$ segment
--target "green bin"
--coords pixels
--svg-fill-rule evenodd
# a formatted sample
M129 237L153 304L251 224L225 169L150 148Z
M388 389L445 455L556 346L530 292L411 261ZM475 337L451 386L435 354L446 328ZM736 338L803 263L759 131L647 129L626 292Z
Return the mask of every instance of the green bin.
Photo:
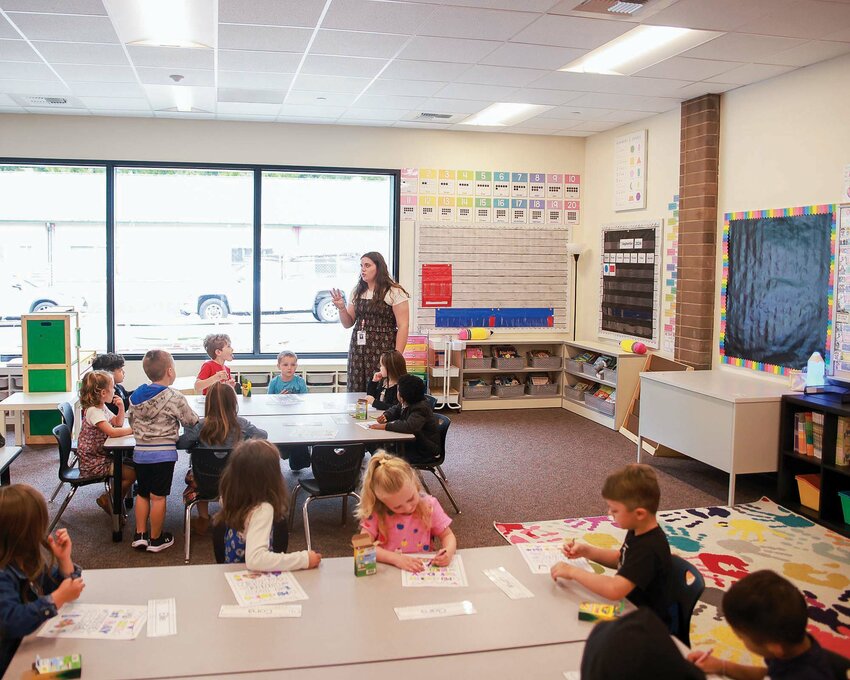
M840 498L841 503L844 517L845 524L850 525L850 491L839 491L838 494Z

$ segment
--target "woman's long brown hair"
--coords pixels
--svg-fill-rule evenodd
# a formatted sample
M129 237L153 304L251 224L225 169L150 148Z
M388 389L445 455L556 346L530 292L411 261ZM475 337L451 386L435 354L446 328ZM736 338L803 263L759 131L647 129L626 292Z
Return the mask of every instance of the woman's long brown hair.
M260 503L268 503L273 507L275 520L279 521L287 515L289 497L280 467L280 455L276 446L265 440L251 439L239 443L232 451L220 480L221 511L216 515L215 523L223 522L228 527L236 531L244 531L247 517Z
M392 288L398 288L408 295L407 291L390 276L386 262L383 256L378 251L371 251L362 255L360 259L366 258L372 261L375 265L377 270L372 300L372 303L383 302L386 295ZM353 295L355 301L360 298L368 290L368 286L361 276L358 282Z
M242 438L242 430L237 418L238 406L235 393L232 386L220 382L214 384L208 389L205 402L205 416L199 436L202 443L209 446L221 446L226 444L228 440L236 442Z
M40 593L39 577L55 560L47 542L48 512L44 498L37 490L27 484L15 484L0 487L0 565L0 569L5 569L9 564L19 568ZM49 561L44 555L50 555Z

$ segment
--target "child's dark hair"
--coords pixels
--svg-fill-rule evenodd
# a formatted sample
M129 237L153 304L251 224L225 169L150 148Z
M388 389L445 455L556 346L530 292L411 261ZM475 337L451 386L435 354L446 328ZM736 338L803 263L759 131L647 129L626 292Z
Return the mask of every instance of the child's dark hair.
M211 359L216 359L216 352L225 348L231 341L229 335L225 334L208 334L203 341L203 345L205 350Z
M39 583L39 577L54 561L46 539L49 519L46 503L43 496L34 488L25 484L14 484L0 487L0 516L3 520L0 524L0 571L11 565L19 568L31 583L35 584ZM50 555L49 563L45 555Z
M222 522L228 527L236 531L244 531L247 517L258 505L265 502L272 505L276 522L286 517L289 501L289 497L280 466L280 455L276 446L265 440L251 439L238 443L232 451L220 480L221 511L216 515L215 523Z
M112 372L119 369L123 368L125 364L125 360L122 355L115 353L105 353L96 356L92 364L92 368L95 370L103 370Z
M403 399L406 404L411 405L419 402L423 400L425 395L426 390L424 382L417 376L409 374L405 374L399 378L397 386L398 395Z
M622 503L631 511L642 508L653 514L657 513L660 501L660 490L656 474L653 468L647 465L634 463L629 465L607 477L602 490L602 498Z
M732 585L722 598L722 609L727 622L734 630L739 631L758 644L775 643L790 646L801 643L805 638L808 617L806 603L802 594L791 582L771 570L760 570L746 576Z

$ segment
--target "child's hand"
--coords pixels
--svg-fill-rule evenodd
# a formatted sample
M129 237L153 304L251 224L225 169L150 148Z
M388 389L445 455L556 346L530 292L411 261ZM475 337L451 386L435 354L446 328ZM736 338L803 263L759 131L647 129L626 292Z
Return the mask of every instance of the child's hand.
M308 550L308 569L317 568L322 559L322 555L312 550Z
M282 390L281 394L291 394L291 391L289 389L286 389Z
M50 548L57 560L70 559L72 544L70 537L67 530L63 528L56 531L53 535L49 535L47 539Z
M378 371L374 373L373 378L373 382L380 382L383 378L383 374L379 371Z
M376 418L377 423L382 424L387 422L386 414L382 413Z
M687 654L686 658L696 666L702 670L707 674L719 674L725 672L725 662L711 655L711 649L707 652L693 651Z
M370 429L377 430L386 430L386 424L387 423L378 421L377 423L374 423L370 425Z
M66 603L78 599L84 588L85 584L82 578L66 578L52 594L53 599L57 609L62 607Z
M425 568L425 564L422 559L402 554L398 554L395 561L395 566L405 571L416 573L423 571Z
M111 403L115 406L119 408L119 409L123 407L123 401L121 397L117 395L115 395Z
M589 545L582 543L576 543L575 539L566 540L562 547L562 551L565 556L570 559L575 559L581 557L587 557L589 550Z
M440 549L434 556L431 560L431 564L435 566L442 567L448 566L452 561L454 553L447 549Z
M216 376L219 382L229 382L227 381L233 382L228 375L227 371L221 370L216 373Z
M550 572L552 579L556 581L558 578L562 578L570 580L573 578L573 574L576 567L563 563L557 563L551 568Z

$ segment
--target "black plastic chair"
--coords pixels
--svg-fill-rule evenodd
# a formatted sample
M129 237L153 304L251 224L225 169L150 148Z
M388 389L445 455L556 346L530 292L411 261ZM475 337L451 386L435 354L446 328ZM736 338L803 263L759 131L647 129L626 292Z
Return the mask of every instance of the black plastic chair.
M343 447L328 445L313 445L311 458L313 478L300 479L292 493L289 526L293 526L298 492L302 488L309 494L305 500L302 511L307 549L311 550L311 538L309 525L308 506L314 499L342 498L342 525L346 524L348 496L354 496L359 501L360 497L356 492L360 479L360 472L366 448L362 443Z
M184 513L185 563L189 563L191 546L191 510L198 502L216 502L220 499L219 482L228 460L230 449L223 447L205 447L198 446L187 449L190 455L192 472L197 491L197 499L185 504Z
M438 421L438 425L441 438L441 449L438 456L431 461L423 462L411 462L412 467L418 470L426 470L432 473L437 479L455 509L457 514L461 514L461 510L447 487L447 479L443 473L441 467L445 460L446 450L446 442L447 434L451 421L447 416L440 414L435 414ZM426 490L430 493L423 479L422 482Z
M228 528L223 522L213 523L212 532L213 547L216 563L221 564L226 563L225 547L224 543L226 534ZM287 552L288 546L288 523L285 518L277 522L274 522L272 528L272 549L274 552L283 553Z
M73 406L68 402L61 402L57 407L60 412L63 422L68 426L69 430L73 433L75 419ZM78 463L77 452L77 441L72 439L71 444L71 451L72 455L69 459L69 467L76 467ZM48 503L53 503L64 485L64 482L60 481L53 492Z
M428 402L432 409L432 410L436 409L437 405L437 400L433 395L427 394L425 396L426 401Z
M79 468L74 468L70 466L71 452L71 429L64 423L54 427L52 432L57 442L59 454L59 469L58 474L60 482L69 484L71 488L49 528L48 533L52 532L69 503L80 487L103 482L107 493L111 496L109 485L111 475L87 477L82 476Z
M697 602L705 589L705 580L696 567L678 555L672 555L672 579L671 594L673 601L673 619L670 632L690 648L690 623L692 614Z

